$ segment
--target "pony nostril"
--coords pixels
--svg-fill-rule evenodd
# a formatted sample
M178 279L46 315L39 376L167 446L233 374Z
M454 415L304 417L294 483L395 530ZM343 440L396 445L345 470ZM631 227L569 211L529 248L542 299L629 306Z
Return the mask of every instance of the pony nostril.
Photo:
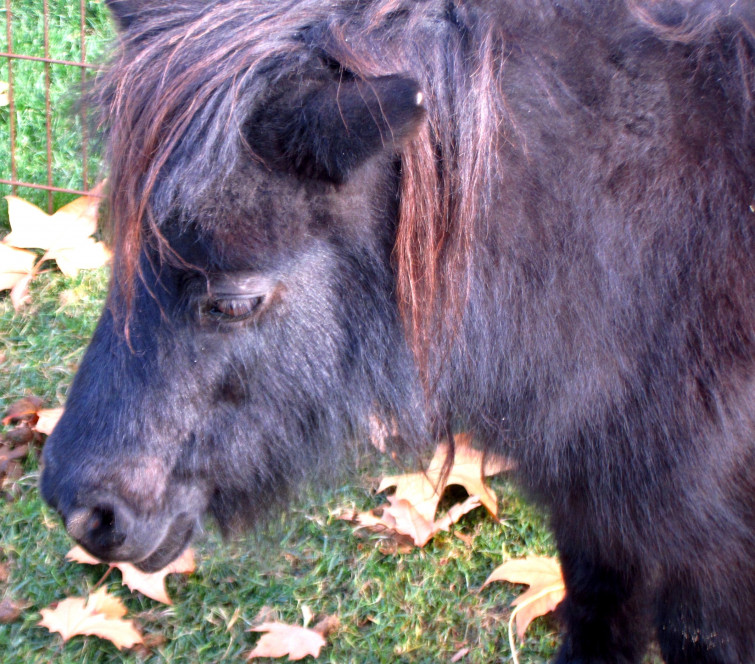
M115 514L114 509L110 506L103 507L99 507L92 510L92 513L89 518L88 526L90 530L111 529L115 526Z
M117 547L121 546L126 540L130 518L126 508L109 503L103 503L90 508L79 508L72 512L66 522L66 529L71 537L77 541L92 554L101 558L109 558Z

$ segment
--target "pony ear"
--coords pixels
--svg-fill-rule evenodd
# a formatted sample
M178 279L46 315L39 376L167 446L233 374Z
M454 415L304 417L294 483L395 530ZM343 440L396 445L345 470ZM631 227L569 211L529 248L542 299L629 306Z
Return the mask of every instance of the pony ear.
M139 16L143 9L145 4L145 0L105 0L105 3L116 22L119 29L125 31L130 27Z
M420 88L413 79L397 75L367 79L324 82L292 96L284 92L255 114L247 125L245 133L253 152L265 160L268 165L309 177L339 183L345 181L352 170L380 151L395 151L416 132L425 114Z

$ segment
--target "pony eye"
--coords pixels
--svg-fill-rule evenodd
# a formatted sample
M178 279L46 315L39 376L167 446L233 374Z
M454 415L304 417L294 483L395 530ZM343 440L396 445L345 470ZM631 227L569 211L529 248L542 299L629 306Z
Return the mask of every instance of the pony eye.
M210 316L222 319L231 320L242 320L251 316L263 302L265 296L260 295L248 297L219 298L208 301L207 312Z

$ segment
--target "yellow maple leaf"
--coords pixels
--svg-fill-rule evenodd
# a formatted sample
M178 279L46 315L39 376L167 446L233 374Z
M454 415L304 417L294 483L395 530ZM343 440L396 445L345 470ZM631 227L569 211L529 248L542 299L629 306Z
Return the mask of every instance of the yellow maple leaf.
M111 256L111 251L102 243L90 237L82 240L72 247L63 247L46 252L42 260L54 259L62 273L69 277L75 277L80 270L96 269L107 263Z
M50 216L35 205L17 196L9 195L5 197L8 203L8 209L11 231L2 241L7 244L19 248L36 248L46 250L52 250L71 247L95 233L97 228L97 217L96 212L99 198L88 196L81 197L64 206Z
M122 572L123 583L133 591L137 591L157 601L170 605L172 602L167 593L164 582L167 574L179 573L188 574L193 572L196 567L192 549L186 549L181 556L159 571L152 573L144 573L129 563L120 563L116 565Z
M13 247L0 241L0 290L12 289L18 281L20 279L32 272L36 257L34 253Z
M349 521L359 529L363 528L392 537L400 544L412 543L416 546L423 546L436 534L442 530L446 531L466 513L483 504L494 517L497 513L497 498L485 483L485 477L510 469L512 464L506 459L492 455L485 456L472 446L471 436L458 433L454 438L454 459L448 473L444 473L449 447L447 443L440 443L426 471L385 477L377 488L379 492L395 486L394 494L387 497L388 504L363 513L351 511L343 513L339 518ZM444 491L448 485L462 485L470 496L464 502L453 505L442 518L436 519L437 508Z
M524 559L510 560L495 569L485 581L482 588L495 581L506 581L512 583L529 585L528 590L515 599L512 604L515 608L510 617L509 624L509 636L512 653L516 662L515 649L512 632L514 626L520 641L524 636L527 628L533 619L553 611L565 597L565 585L558 559L547 557L529 557Z
M57 408L42 409L37 412L38 418L37 422L34 426L35 430L44 435L50 435L63 413L64 409L62 406Z
M394 496L387 496L388 504L363 513L345 513L341 518L350 521L358 529L363 528L392 537L398 540L408 538L415 546L422 547L435 535L441 531L446 531L466 513L480 506L480 502L478 496L470 496L464 502L453 505L443 517L437 520L429 521L422 516L408 500Z
M4 244L21 249L35 248L45 250L45 254L40 261L49 260L56 260L61 271L68 276L74 276L82 269L92 269L102 266L110 257L110 253L103 243L98 242L91 237L97 231L98 208L100 201L99 192L104 185L100 184L88 195L77 198L50 215L28 201L13 195L6 196L11 231L3 240Z
M122 574L122 583L133 591L137 591L154 600L170 605L173 603L167 593L164 582L167 575L174 573L183 573L187 574L193 572L196 568L193 549L186 549L181 556L160 570L152 573L142 572L133 565L125 562L106 563L120 570ZM103 564L103 562L87 553L81 546L75 546L66 555L66 559L85 564Z
M411 503L418 513L429 522L433 521L443 492L447 486L458 485L463 486L469 495L478 496L481 504L487 509L492 516L497 517L497 496L484 482L484 477L496 474L510 468L510 463L499 457L490 456L483 460L483 454L472 446L471 437L465 434L459 434L454 437L454 457L453 464L447 476L443 478L443 470L449 451L447 443L439 444L426 472L390 476L383 479L378 488L378 493L395 486L395 496Z
M265 632L248 656L249 659L260 657L278 658L288 656L289 661L300 660L307 656L318 657L321 649L327 642L322 633L313 629L277 622L265 622L249 631Z
M92 635L109 640L119 648L128 648L142 642L142 637L131 620L122 620L126 613L126 609L118 598L108 594L104 587L85 598L68 598L59 602L55 608L41 609L42 620L37 623L50 631L60 633L64 642L77 635Z
M28 285L35 273L36 254L16 248L0 241L0 291L11 289L11 300L16 311L28 298Z

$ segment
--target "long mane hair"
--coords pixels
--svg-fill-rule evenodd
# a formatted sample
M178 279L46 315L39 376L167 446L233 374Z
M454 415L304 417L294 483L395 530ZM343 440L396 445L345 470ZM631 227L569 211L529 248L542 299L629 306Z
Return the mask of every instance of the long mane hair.
M526 152L500 82L508 58L530 40L542 41L541 26L554 21L593 22L607 32L617 16L667 40L699 43L724 21L735 21L741 29L733 49L751 49L752 27L746 3L632 0L561 3L542 0L508 1L505 13L497 2L420 2L405 0L341 0L325 3L315 0L178 0L167 9L144 7L138 20L121 33L119 50L96 84L96 100L104 133L110 181L109 207L116 252L115 279L129 311L143 242L155 242L163 253L171 252L162 240L161 224L177 206L190 211L210 183L232 170L238 159L255 158L241 131L245 120L271 84L319 57L347 75L363 77L399 73L410 74L422 85L429 121L401 154L400 215L394 256L398 275L397 293L408 335L421 367L426 367L431 353L443 345L464 307L475 246L495 204L491 187L496 180L502 146L508 142ZM755 81L738 82L750 101Z

